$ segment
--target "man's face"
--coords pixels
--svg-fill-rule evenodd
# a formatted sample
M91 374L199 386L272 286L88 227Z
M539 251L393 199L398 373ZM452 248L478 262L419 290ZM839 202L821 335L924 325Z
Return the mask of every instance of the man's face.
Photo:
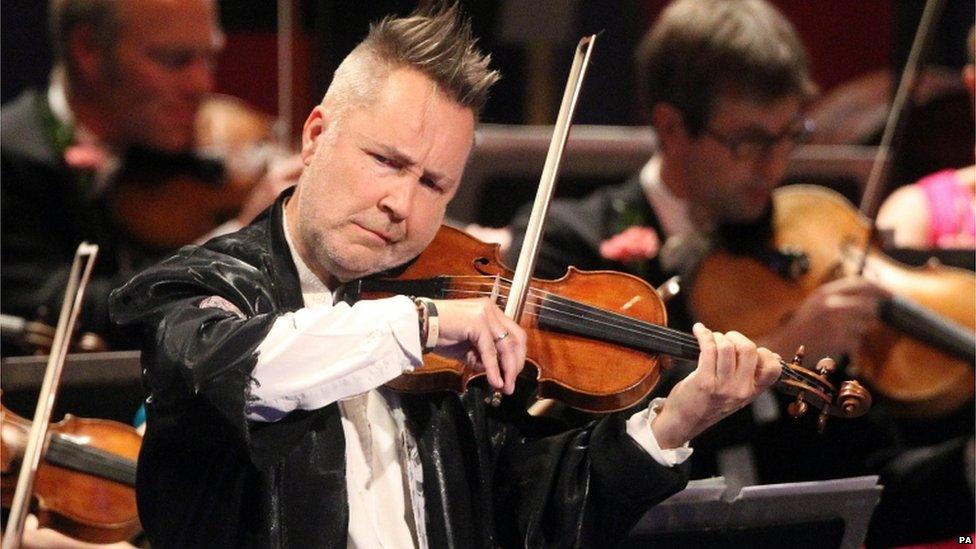
M473 143L474 115L470 109L460 106L439 92L428 78L410 68L392 71L378 92L374 102L366 107L350 107L338 121L330 115L328 104L316 108L306 123L302 155L306 165L293 201L297 201L299 252L318 276L332 275L344 282L405 263L426 248L440 227L448 203L455 193ZM289 204L289 216L295 211L294 204Z
M772 191L785 174L789 155L793 149L804 122L801 118L801 100L794 95L766 104L726 95L716 101L710 121L702 133L686 142L684 161L687 183L686 188L692 205L713 222L747 222L757 220L769 203Z
M122 2L119 7L121 27L117 45L103 64L102 76L105 104L110 105L114 137L122 146L135 144L167 151L181 151L193 146L194 119L201 102L213 88L213 63L222 38L216 25L213 4L208 0L150 0Z

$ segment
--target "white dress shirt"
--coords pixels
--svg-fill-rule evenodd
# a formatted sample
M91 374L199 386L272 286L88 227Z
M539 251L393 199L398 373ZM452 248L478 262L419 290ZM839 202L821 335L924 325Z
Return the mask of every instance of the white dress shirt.
M691 218L688 202L674 195L661 178L661 155L653 155L642 168L639 174L639 180L649 203L657 216L663 231L662 240L667 237L683 237L697 230Z

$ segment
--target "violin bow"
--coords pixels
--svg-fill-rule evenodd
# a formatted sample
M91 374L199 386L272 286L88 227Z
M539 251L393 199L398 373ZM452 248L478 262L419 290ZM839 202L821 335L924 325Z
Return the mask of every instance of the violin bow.
M78 247L72 264L57 327L53 338L53 342L40 392L17 483L6 530L3 537L3 546L10 548L20 547L33 489L33 485L40 460L68 348L84 295L98 251L98 245L82 242Z
M890 158L893 144L904 132L904 116L917 83L919 68L933 36L936 25L945 5L945 0L927 0L910 52L888 115L881 141L877 149L859 209L861 213L871 220L871 225L857 272L862 273L866 262L867 250L877 231L876 220L881 194L885 189L890 169Z
M277 143L282 150L293 150L291 141L293 110L293 94L292 90L293 76L294 11L293 0L277 0L277 68L278 115L274 125L274 130Z
M594 34L582 38L578 43L567 81L542 173L520 253L517 262L504 312L510 318L519 322L523 313L544 229L545 218L553 195L573 117L596 38ZM492 405L498 405L502 394L496 390L491 398Z

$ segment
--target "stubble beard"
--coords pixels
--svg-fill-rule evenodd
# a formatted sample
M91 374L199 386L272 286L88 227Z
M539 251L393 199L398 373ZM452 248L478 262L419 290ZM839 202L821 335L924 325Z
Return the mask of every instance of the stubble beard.
M380 272L399 265L391 253L377 252L362 254L357 254L353 248L360 244L346 243L329 238L323 230L312 230L307 233L306 244L310 249L320 269L324 269L330 276L341 282L346 282Z

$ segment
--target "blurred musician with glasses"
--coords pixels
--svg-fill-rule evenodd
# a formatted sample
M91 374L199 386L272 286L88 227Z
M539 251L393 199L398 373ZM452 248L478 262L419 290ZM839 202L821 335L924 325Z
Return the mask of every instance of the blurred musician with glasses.
M570 265L585 270L608 269L633 273L657 287L674 274L682 274L682 291L668 303L670 324L686 330L695 320L681 298L694 282L692 266L717 243L732 249L755 245L771 232L772 192L785 175L792 150L814 129L804 110L817 91L809 73L806 53L790 22L764 0L676 0L661 15L640 43L636 57L642 104L658 137L659 149L639 172L619 186L605 187L580 200L557 200L552 204L536 270L537 277L560 278ZM800 308L761 343L784 356L792 356L798 345L804 343L810 363L827 355L838 359L854 349L866 327L876 318L876 302L883 292L868 280L850 277L825 284L808 296ZM747 483L766 479L762 473L763 450L754 443L755 424L766 422L780 410L770 399L726 423L717 434L695 442L697 460L693 465L693 477L722 473ZM820 447L814 456L804 456L812 471L793 463L789 475L840 476L862 472L857 466L834 469ZM513 246L508 252L509 264L514 264L527 223L528 211L523 209L513 223ZM796 480L778 476L783 465L776 465L775 480ZM671 374L676 379L683 375L679 367Z

